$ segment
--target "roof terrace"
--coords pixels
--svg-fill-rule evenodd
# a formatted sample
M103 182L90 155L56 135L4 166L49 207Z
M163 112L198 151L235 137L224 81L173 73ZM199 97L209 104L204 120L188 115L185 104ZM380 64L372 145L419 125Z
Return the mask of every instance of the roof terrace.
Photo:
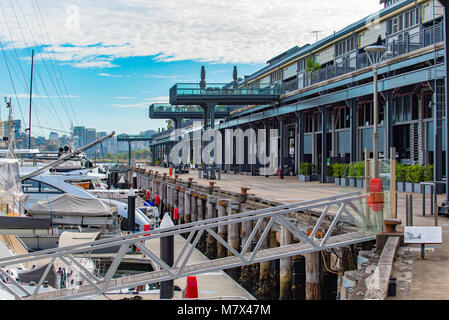
M185 119L202 119L204 116L204 111L202 107L198 105L176 105L160 103L161 104L152 104L149 109L149 117L152 119L169 119L178 117L182 117ZM230 112L237 108L234 106L228 106L217 105L215 108L215 118L224 118L229 115Z
M239 105L262 104L271 103L279 99L279 92L278 87L274 86L260 87L236 87L231 83L222 84L214 83L202 85L196 83L177 83L170 90L170 104L175 105L207 105L212 104L221 105Z

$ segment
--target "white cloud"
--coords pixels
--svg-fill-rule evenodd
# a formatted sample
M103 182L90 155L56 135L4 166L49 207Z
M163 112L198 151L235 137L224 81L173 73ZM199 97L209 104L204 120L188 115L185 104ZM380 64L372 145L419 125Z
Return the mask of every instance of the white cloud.
M104 77L111 77L120 78L124 76L122 75L114 75L107 73L99 73L96 75Z
M252 0L230 1L206 0L177 1L145 0L79 0L75 2L71 0L28 0L32 3L39 3L40 8L54 48L46 49L53 58L78 68L109 68L118 67L114 59L141 56L155 56L157 61L193 60L214 63L263 63L278 54L294 46L315 42L315 37L310 31L321 30L320 38L330 35L346 26L375 12L381 8L378 0L363 1L349 0L323 0L319 1L299 0ZM13 17L9 23L15 46L21 48L26 46L21 34L29 45L34 43L33 36L39 45L48 44L40 33L40 29L32 6L23 1L13 1L22 32ZM10 39L5 23L0 23L0 38L6 42ZM15 17L11 7L3 4L6 16ZM26 27L25 18L29 25L31 32ZM20 8L24 13L23 17Z
M145 98L144 101L136 103L128 104L111 104L111 106L119 108L148 108L151 104L158 103L168 103L169 101L169 97L167 96L160 96L162 97L157 97Z
M41 99L58 98L62 97L75 98L79 98L79 96L73 95L56 96L42 95L33 94L33 99ZM29 99L29 93L20 93L16 95L14 94L3 94L0 96L12 97L16 97L20 99Z

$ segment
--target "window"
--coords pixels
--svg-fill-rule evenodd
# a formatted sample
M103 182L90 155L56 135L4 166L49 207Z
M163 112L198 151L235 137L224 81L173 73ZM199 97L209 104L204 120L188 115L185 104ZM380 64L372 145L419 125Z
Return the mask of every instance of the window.
M25 180L22 184L22 188L24 193L39 193L39 182L34 180Z
M34 180L30 179L29 180L25 180L22 185L23 192L26 193L45 193L60 194L64 193L62 191L48 184Z
M271 74L271 83L274 83L282 80L283 76L283 70L281 69L276 71Z
M304 72L306 68L306 59L303 59L299 61L298 64L298 73Z
M46 193L59 194L63 193L60 190L48 184L41 182L40 191L42 193Z
M419 24L419 13L418 8L415 8L399 15L397 17L393 18L388 21L388 31L389 35L398 33L409 28L411 28L418 24Z
M348 38L337 43L336 48L336 57L341 56L355 50L355 38L352 36Z

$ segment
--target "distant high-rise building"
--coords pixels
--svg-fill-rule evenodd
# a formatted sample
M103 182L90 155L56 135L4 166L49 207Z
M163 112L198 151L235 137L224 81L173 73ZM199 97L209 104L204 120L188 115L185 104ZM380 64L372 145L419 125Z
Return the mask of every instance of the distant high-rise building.
M57 142L59 143L59 134L55 132L50 132L49 137L50 142L54 143Z
M97 134L96 129L92 128L86 128L86 145L87 145L97 140ZM97 149L96 148L93 148L86 150L86 155L90 156L90 157L94 156Z
M83 126L77 126L73 128L74 136L74 147L79 148L84 147L86 144L86 128Z
M107 153L108 145L108 141L106 141L96 146L96 151L101 155ZM97 132L97 139L103 138L103 137L107 136L107 133L105 132Z

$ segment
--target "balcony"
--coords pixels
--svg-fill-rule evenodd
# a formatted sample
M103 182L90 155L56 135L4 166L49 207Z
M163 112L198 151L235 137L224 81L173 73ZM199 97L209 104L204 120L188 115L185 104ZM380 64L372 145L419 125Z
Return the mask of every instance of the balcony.
M177 83L170 90L170 104L175 105L184 105L189 104L196 105L212 103L223 105L237 105L260 104L268 103L276 101L279 97L278 86L273 86L256 88L250 87L234 87L232 83L222 84L208 84L202 87L197 83Z
M339 76L353 72L370 66L369 60L366 53L362 53L355 57L321 69L314 72L302 74L301 76L287 82L282 83L281 87L279 90L281 94L283 94L294 91L298 89L302 89L315 84L335 78ZM442 23L437 25L423 30L417 33L408 36L398 41L393 41L387 44L387 49L388 54L385 54L384 61L390 59L442 42L444 40L443 27Z
M186 119L202 119L204 115L204 111L203 108L197 105L182 105L160 104L151 104L149 111L149 117L152 119L171 119L179 117ZM216 105L215 108L215 118L225 118L232 111L237 107L231 106Z

